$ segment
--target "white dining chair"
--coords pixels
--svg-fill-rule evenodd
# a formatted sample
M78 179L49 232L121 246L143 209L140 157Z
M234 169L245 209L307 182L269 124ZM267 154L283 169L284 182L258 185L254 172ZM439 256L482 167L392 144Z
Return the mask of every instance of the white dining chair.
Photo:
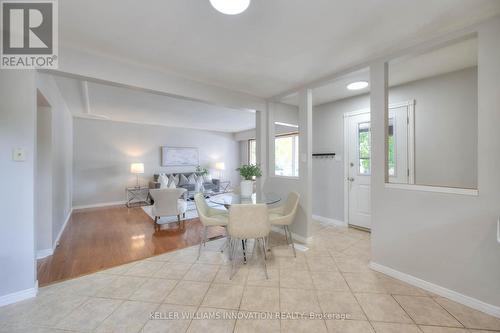
M273 208L269 210L269 217L271 225L279 226L283 226L288 246L291 242L294 256L296 257L296 252L291 232L289 226L293 223L297 210L299 202L300 196L297 192L291 192L288 196L284 204L278 207Z
M232 258L232 266L230 278L231 280L234 275L236 266L236 253L240 244L244 245L247 239L254 239L256 243L254 244L262 251L265 274L267 279L268 277L266 261L266 239L270 232L270 225L267 204L238 204L230 206L229 213L228 233L230 238L230 258Z
M225 210L213 208L208 206L202 193L197 193L194 197L195 203L199 218L201 222L204 227L203 233L202 240L199 247L198 255L198 259L200 258L202 246L205 246L207 239L207 233L208 227L213 226L219 226L226 227L228 223L228 212Z
M185 215L187 208L187 201L180 197L184 197L187 190L183 188L167 188L163 189L151 189L150 194L154 201L152 208L152 214L155 218L154 220L155 226L159 227L158 221L161 217L176 216L180 227L181 225L181 216L185 219ZM184 226L185 220L182 225Z

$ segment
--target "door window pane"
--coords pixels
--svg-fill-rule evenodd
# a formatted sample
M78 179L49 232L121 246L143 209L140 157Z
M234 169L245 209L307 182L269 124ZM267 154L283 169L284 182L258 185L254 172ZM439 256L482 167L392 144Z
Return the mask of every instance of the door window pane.
M371 142L370 125L369 121L364 123L358 123L358 144L359 166L359 175L370 175L371 163L370 155L371 153Z

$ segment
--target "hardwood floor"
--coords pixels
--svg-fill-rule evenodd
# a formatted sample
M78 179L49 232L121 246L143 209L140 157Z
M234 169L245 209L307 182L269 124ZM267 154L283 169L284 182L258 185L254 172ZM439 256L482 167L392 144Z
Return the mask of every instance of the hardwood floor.
M186 220L185 227L179 228L177 223L162 226L161 231L155 231L152 219L140 208L127 208L123 206L79 210L73 213L53 255L38 261L38 281L40 286L58 281L76 277L178 249L198 244L201 240L202 230L202 224L198 219ZM211 227L208 234L208 238L217 238L225 235L223 227Z

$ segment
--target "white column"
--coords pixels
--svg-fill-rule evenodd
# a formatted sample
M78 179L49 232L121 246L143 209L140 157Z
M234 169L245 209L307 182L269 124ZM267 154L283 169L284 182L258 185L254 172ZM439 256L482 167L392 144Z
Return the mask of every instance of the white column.
M267 177L268 163L267 155L268 149L268 131L267 116L265 111L261 111L257 110L256 113L256 159L257 165L260 165L262 172L262 176L257 181L257 188L262 190L265 183Z
M302 234L309 238L311 235L312 211L312 89L305 89L300 91L299 92L299 166L301 205L303 215L305 230L300 230Z
M388 104L388 73L387 64L383 62L380 62L370 65L370 91L371 131L371 200L372 225L371 227L372 243L372 251L377 252L376 244L378 239L380 223L383 219L383 215L380 209L384 209L384 203L379 201L384 199L380 195L384 190L384 185L386 177L385 172L386 151L385 146L387 134L387 126L384 126L387 122L388 113L386 112Z

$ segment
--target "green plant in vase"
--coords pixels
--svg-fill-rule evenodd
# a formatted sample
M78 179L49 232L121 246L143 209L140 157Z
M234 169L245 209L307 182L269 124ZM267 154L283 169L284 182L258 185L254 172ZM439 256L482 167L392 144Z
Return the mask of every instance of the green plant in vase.
M254 180L257 178L262 176L262 170L258 165L248 164L242 166L235 170L239 171L240 175L243 179L240 184L241 188L241 196L245 197L249 197L253 194Z

